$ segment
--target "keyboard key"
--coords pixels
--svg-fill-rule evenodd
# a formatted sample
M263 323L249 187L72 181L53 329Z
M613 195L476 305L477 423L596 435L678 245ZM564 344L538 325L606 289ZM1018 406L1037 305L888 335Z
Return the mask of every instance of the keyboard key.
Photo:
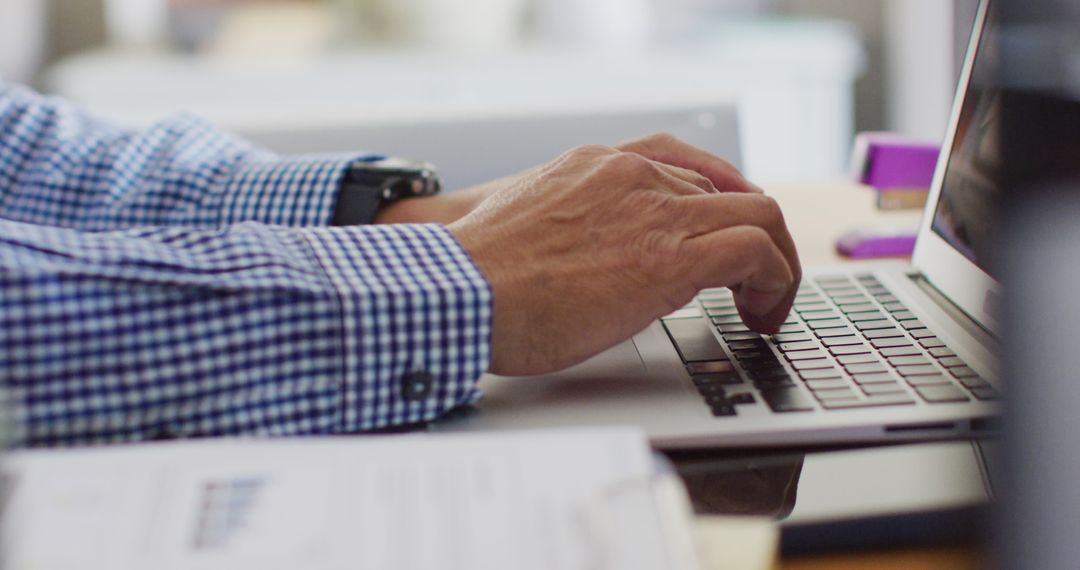
M767 349L767 343L762 339L757 339L755 340L745 340L730 342L728 345L731 350L762 349Z
M882 319L872 320L855 323L855 328L861 331L890 328L896 328L891 321Z
M898 405L911 405L916 401L904 392L888 392L879 394L867 395L865 399L857 400L847 400L825 401L821 405L827 409L847 409L867 407L889 406Z
M800 350L787 352L783 355L790 361L796 361L822 358L826 358L828 354L814 346L813 349L807 350Z
M768 379L755 382L754 385L760 390L774 389L787 387L795 385L795 382L789 377L779 377Z
M884 357L892 357L914 355L921 355L921 351L913 345L909 345L889 348L884 348L879 351Z
M803 333L779 333L774 335L770 338L776 343L782 343L803 342L812 340L812 338L809 334Z
M794 323L792 324L785 324L780 326L778 333L791 333L804 332L805 330L801 324L802 323Z
M915 388L921 397L928 402L935 403L960 402L968 401L969 399L960 388L952 385L935 385L933 386L919 386Z
M988 401L996 400L1000 397L997 391L992 386L982 386L971 389L972 394L979 400Z
M810 329L815 330L840 327L846 327L846 322L838 318L832 318L834 319L817 320L808 322L807 325Z
M930 375L921 375L909 376L905 378L905 381L912 386L925 386L947 384L952 384L943 374L932 374Z
M933 348L938 347L945 346L944 342L936 337L932 336L920 340L919 344L925 348Z
M748 358L741 361L740 362L745 370L750 371L762 371L777 368L783 370L783 367L778 359L770 353L768 355L756 358Z
M870 304L870 298L862 294L855 294L851 295L835 295L831 297L832 301L837 305L843 307L851 305Z
M747 374L754 383L781 378L790 378L790 376L786 369L781 366L775 366L775 367L747 370Z
M742 349L733 351L733 355L736 359L741 361L752 360L756 360L772 358L775 360L771 351L767 349Z
M917 318L912 312L908 311L897 311L892 314L893 318L899 321L904 321L913 320Z
M709 402L712 413L715 417L728 417L738 415L734 405L730 401L725 399L725 400L717 402Z
M906 310L906 308L900 303L896 297L890 294L878 294L872 292L876 300L881 303L891 312L902 310ZM893 309L894 306L899 306L899 309Z
M826 311L822 312L801 313L801 315L804 321L807 321L809 326L813 327L813 322L818 321L837 319L841 318L841 315L835 311Z
M894 376L888 373L871 373L867 374L857 374L853 375L853 378L856 383L861 385L865 385L881 383L893 383L897 381Z
M917 330L910 330L909 333L913 338L918 339L923 339L933 337L935 334L928 329L919 329Z
M750 331L745 332L727 333L722 335L723 339L728 342L751 340L757 340L761 338L760 334Z
M909 320L901 321L901 325L905 330L925 329L925 325L921 321L917 320Z
M888 338L903 337L903 332L894 327L893 328L868 330L863 332L863 336L869 340L884 338Z
M811 398L802 389L795 387L784 388L762 391L762 396L770 408L775 412L781 413L813 411L815 409Z
M805 381L805 385L813 391L843 389L850 389L849 384L846 380L839 378L833 378L829 379L810 379Z
M782 352L803 351L818 350L818 343L810 341L804 341L802 342L787 342L779 344L778 347Z
M852 355L865 354L870 352L870 347L864 344L861 343L857 344L837 346L830 347L830 351L833 355L838 357L846 355Z
M842 378L841 372L835 366L830 368L812 369L799 371L799 375L804 381L808 381L826 379L835 379Z
M717 385L727 386L740 384L744 383L736 371L726 373L700 374L692 376L691 379L696 386L700 387L714 384Z
M724 309L706 309L706 313L710 316L715 324L720 324L721 320L729 319L733 317L738 317L739 315L737 310L733 308L726 308Z
M955 356L940 358L938 362L943 366L950 368L962 366L966 366L966 362L962 359Z
M707 309L718 309L723 310L736 308L734 301L729 298L705 298L700 300L702 306Z
M724 360L722 361L713 361L691 362L686 365L688 371L691 375L706 374L721 374L736 371L734 366L730 361Z
M884 308L890 312L904 311L907 310L907 307L901 303L894 301L883 301L879 296L878 300L882 303Z
M861 345L863 344L861 338L852 334L839 336L821 338L822 344L828 347L833 348L840 346Z
M742 323L732 324L717 325L716 327L721 333L744 332L749 332L750 330L746 325Z
M884 338L874 339L871 341L871 345L880 349L905 346L910 346L910 342L904 337L895 337L891 338Z
M958 367L953 367L948 369L953 376L957 378L965 378L979 376L974 370L967 366L960 366Z
M853 354L838 356L835 359L842 365L858 364L871 363L879 363L880 361L878 357L874 354L866 353L861 354Z
M728 397L728 401L736 406L741 405L755 404L756 400L752 393L744 392L745 393L730 394Z
M990 385L987 381L982 378L978 376L972 376L958 379L959 382L964 386L970 389L974 389Z
M701 291L698 296L704 298L732 298L732 292L727 288L709 288Z
M858 397L855 391L849 387L845 386L841 388L831 389L813 390L814 396L821 401L850 400L856 399Z
M854 329L844 326L846 327L823 329L814 331L815 335L820 339L844 336L854 335L855 333Z
M952 350L947 347L937 347L931 348L928 352L936 358L943 358L955 356L955 354Z
M711 383L709 384L703 384L697 386L699 392L708 399L725 398L726 396L726 391L723 384Z
M821 286L825 293L831 297L852 295L857 294L860 292L855 286Z
M711 320L716 325L738 324L743 322L741 316L736 313L723 316L713 316Z
M924 365L897 366L896 369L899 374L904 377L930 375L940 375L938 368L932 365L927 364Z
M884 286L880 284L868 285L866 286L866 290L873 295L885 295L891 293Z
M706 321L699 318L697 319L681 319L665 321L663 323L684 362L716 361L728 359L719 342L712 333Z
M881 363L868 363L866 364L856 364L846 365L845 368L851 375L873 373L882 373L888 371Z
M802 360L794 361L791 363L792 367L799 371L815 369L829 368L833 366L830 360L823 358L818 359Z
M860 304L855 304L841 305L841 311L846 314L866 312L879 312L876 305L869 303L862 303Z
M805 313L814 312L831 311L832 309L831 305L823 302L817 303L800 303L796 302L793 307L797 313Z
M930 360L920 355L916 356L901 356L889 358L888 359L889 364L895 366L918 365L930 365Z
M861 389L868 395L891 393L905 393L903 386L897 382L883 382L881 383L872 383L861 385Z
M865 312L849 314L847 316L850 321L858 323L865 321L872 321L885 319L885 314L880 311L873 311L871 312Z

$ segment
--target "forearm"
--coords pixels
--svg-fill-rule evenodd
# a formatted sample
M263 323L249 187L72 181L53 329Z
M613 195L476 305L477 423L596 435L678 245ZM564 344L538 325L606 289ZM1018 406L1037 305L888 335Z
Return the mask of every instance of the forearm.
M446 230L438 226L414 226L294 229L246 223L215 232L157 228L93 234L0 221L0 370L15 407L19 444L51 445L144 439L162 433L196 436L238 434L305 434L355 431L428 420L476 397L474 383L489 362L491 296L485 281ZM425 377L431 378L430 391L417 391L412 382Z
M329 223L342 177L353 156L281 158L215 129L200 120L185 116L169 119L139 131L122 129L96 121L66 102L0 83L0 218L36 224L79 229L85 231L106 231L139 226L215 227L246 221L293 226L320 226Z

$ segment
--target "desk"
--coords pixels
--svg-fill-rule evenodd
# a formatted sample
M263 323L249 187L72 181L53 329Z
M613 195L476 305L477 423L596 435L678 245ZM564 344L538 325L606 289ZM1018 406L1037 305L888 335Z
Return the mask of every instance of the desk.
M800 258L804 266L828 264L847 260L835 253L835 241L842 234L857 227L916 227L921 217L921 211L880 211L875 206L876 194L869 189L843 179L811 181L800 183L765 184L766 192L777 200L781 207L800 254Z

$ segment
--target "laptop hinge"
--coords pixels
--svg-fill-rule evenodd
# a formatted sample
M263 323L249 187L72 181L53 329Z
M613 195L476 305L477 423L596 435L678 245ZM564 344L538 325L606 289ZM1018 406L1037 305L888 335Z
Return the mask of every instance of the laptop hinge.
M937 305L944 311L969 334L977 341L984 346L990 348L995 348L999 344L993 332L982 326L979 322L972 318L957 305L951 301L927 279L920 273L911 273L906 276L911 280Z

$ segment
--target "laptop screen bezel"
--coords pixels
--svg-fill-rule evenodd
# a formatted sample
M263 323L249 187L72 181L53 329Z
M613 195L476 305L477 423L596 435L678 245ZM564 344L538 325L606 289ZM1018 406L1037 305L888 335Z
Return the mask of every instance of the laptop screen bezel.
M952 110L951 118L938 161L912 259L913 264L926 280L981 326L992 333L997 330L996 300L1000 298L1001 290L999 282L960 252L934 231L932 226L955 141L962 109L968 95L970 82L981 39L985 32L990 10L990 0L983 0L979 7Z

